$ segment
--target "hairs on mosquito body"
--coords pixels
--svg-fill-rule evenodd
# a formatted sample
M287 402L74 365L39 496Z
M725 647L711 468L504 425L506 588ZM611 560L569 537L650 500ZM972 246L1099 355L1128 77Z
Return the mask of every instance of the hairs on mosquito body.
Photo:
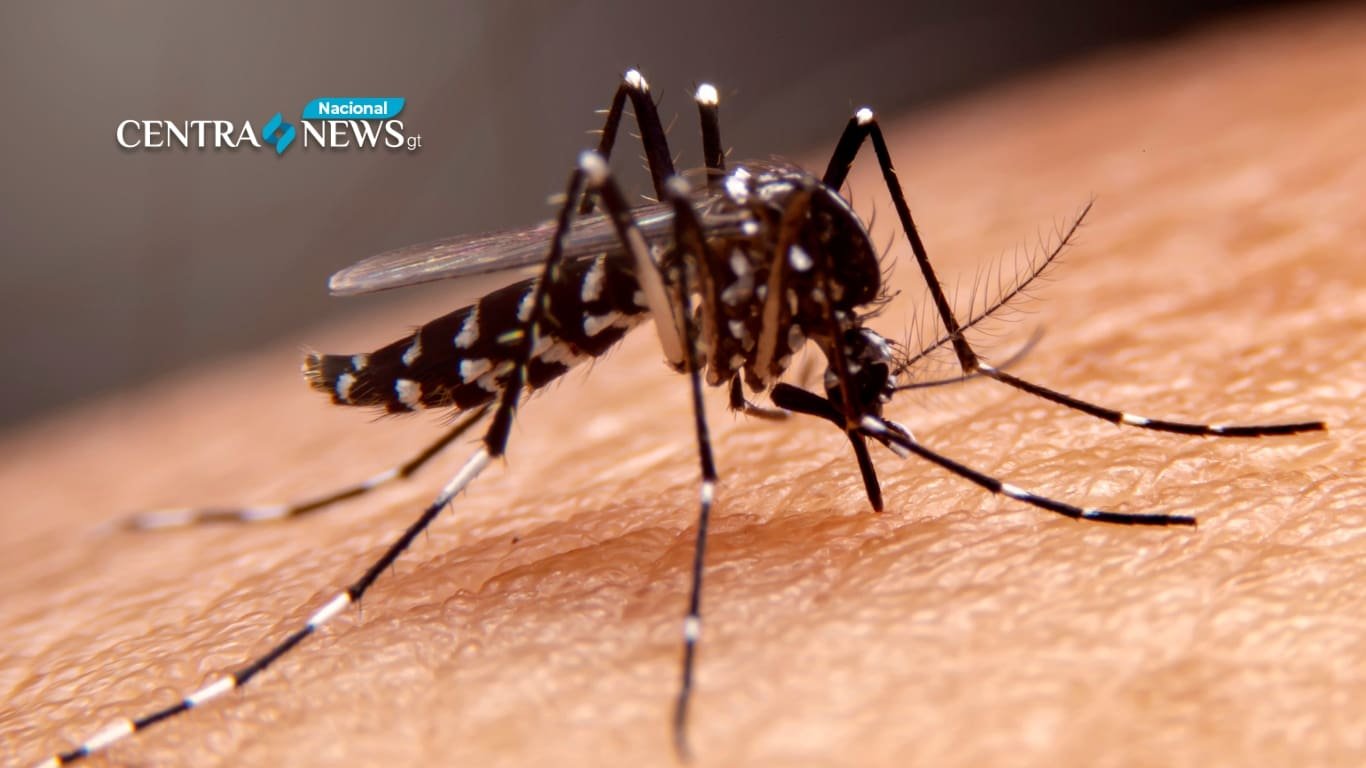
M1093 204L1092 199L1065 225L1058 222L1047 239L1040 233L1032 247L1016 246L1008 260L1004 255L975 274L960 332L991 337L1000 333L998 324L1017 321L1028 312L1041 284L1051 279L1051 270L1060 263L1063 251L1075 244L1078 232ZM949 350L953 336L945 332L927 292L911 317L905 341L895 346L900 352L894 370L898 377L905 377L913 371L919 378L936 378L933 372L951 367L957 370L957 362L935 354ZM955 285L954 304L960 304L961 291Z
M891 284L894 279L897 261L893 253L893 249L897 241L897 235L894 231L889 233L885 245L878 249L881 285L884 286L884 297L891 298L899 295L900 291L893 292L889 295L885 292L885 287ZM869 204L868 220L865 228L870 233L876 230L879 211L875 195ZM851 183L847 182L842 193L851 207L857 210L854 200L854 191Z
M883 247L877 248L878 256L880 288L878 295L867 304L867 308L857 312L858 321L862 324L881 315L901 294L901 290L890 290L896 266L896 260L893 254L893 248L896 242L896 234L892 233ZM869 204L868 219L865 228L870 233L875 230L878 213L875 196ZM857 210L854 192L851 183L846 182L840 193L851 209Z

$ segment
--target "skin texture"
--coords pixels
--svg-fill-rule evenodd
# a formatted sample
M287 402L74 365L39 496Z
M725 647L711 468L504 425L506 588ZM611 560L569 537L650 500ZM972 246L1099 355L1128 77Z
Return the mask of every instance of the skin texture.
M877 451L888 511L870 513L847 444L830 426L807 419L775 424L732 417L714 390L709 405L722 481L712 528L693 738L699 765L1358 765L1366 755L1366 463L1359 405L1366 382L1366 161L1359 147L1366 108L1366 14L1344 8L1250 23L1088 62L902 122L887 119L889 142L932 257L946 286L993 274L994 256L1046 234L1095 194L1098 205L1034 313L987 347L999 359L1039 324L1049 335L1014 371L1048 386L1145 415L1243 424L1324 418L1330 432L1255 441L1198 439L1116 428L987 382L901 396L888 410L932 448L1030 489L1103 508L1195 513L1200 529L1144 530L1072 522L986 493L931 466ZM120 744L93 765L672 765L668 728L694 529L697 469L685 381L665 369L652 334L640 331L611 356L524 407L505 468L495 465L365 599L243 691ZM98 525L137 508L287 498L343 484L392 465L438 433L430 417L369 423L368 413L331 408L290 375L298 356L294 342L60 415L0 442L1 556L0 763L26 763L78 742L110 719L157 709L267 648L353 579L414 516L469 448L459 445L413 482L295 523L136 535L94 533ZM321 349L361 351L448 307L423 303L309 336ZM898 337L922 295L902 240L896 241L898 299L876 325ZM880 210L874 237L885 244L894 223L869 154L854 167L855 205Z

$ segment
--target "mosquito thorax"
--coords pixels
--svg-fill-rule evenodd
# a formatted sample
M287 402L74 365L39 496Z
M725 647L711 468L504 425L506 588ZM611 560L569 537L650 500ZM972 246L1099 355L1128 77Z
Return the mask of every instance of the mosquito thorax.
M794 166L771 163L740 165L725 177L716 207L723 212L748 212L753 224L736 237L720 238L712 244L720 263L713 270L717 286L716 321L709 326L704 312L701 320L708 384L719 385L739 373L754 392L765 390L788 369L794 356L810 337L831 360L836 336L859 328L861 309L881 296L881 266L864 225L846 201L814 175ZM831 314L839 326L839 334L824 332ZM782 287L783 296L769 297L770 285Z

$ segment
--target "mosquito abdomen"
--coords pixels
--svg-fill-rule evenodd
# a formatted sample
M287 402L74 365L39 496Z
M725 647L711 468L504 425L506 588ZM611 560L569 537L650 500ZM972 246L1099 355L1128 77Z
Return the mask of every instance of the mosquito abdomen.
M462 410L489 403L502 391L514 369L521 338L518 331L529 312L537 280L520 281L484 296L477 302L424 324L409 336L367 354L308 354L302 371L312 387L330 395L335 404L384 408L389 413L402 413L424 408L454 408ZM548 305L525 380L529 389L541 388L579 363L605 353L647 316L636 281L620 260L603 256L566 265L561 279L547 290Z

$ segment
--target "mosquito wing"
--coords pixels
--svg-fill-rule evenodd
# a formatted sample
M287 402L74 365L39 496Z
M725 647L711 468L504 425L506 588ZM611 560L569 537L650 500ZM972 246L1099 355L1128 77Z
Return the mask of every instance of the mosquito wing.
M546 257L556 222L549 221L531 227L452 237L401 248L367 258L334 274L328 284L334 295L355 295L446 279L539 268ZM607 216L596 214L578 219L572 224L563 256L567 263L622 249L614 226ZM636 223L647 242L653 243L672 239L673 212L668 205L655 204L636 208L634 212ZM719 232L730 229L738 231L739 221L726 217L708 217L704 214L704 226Z

